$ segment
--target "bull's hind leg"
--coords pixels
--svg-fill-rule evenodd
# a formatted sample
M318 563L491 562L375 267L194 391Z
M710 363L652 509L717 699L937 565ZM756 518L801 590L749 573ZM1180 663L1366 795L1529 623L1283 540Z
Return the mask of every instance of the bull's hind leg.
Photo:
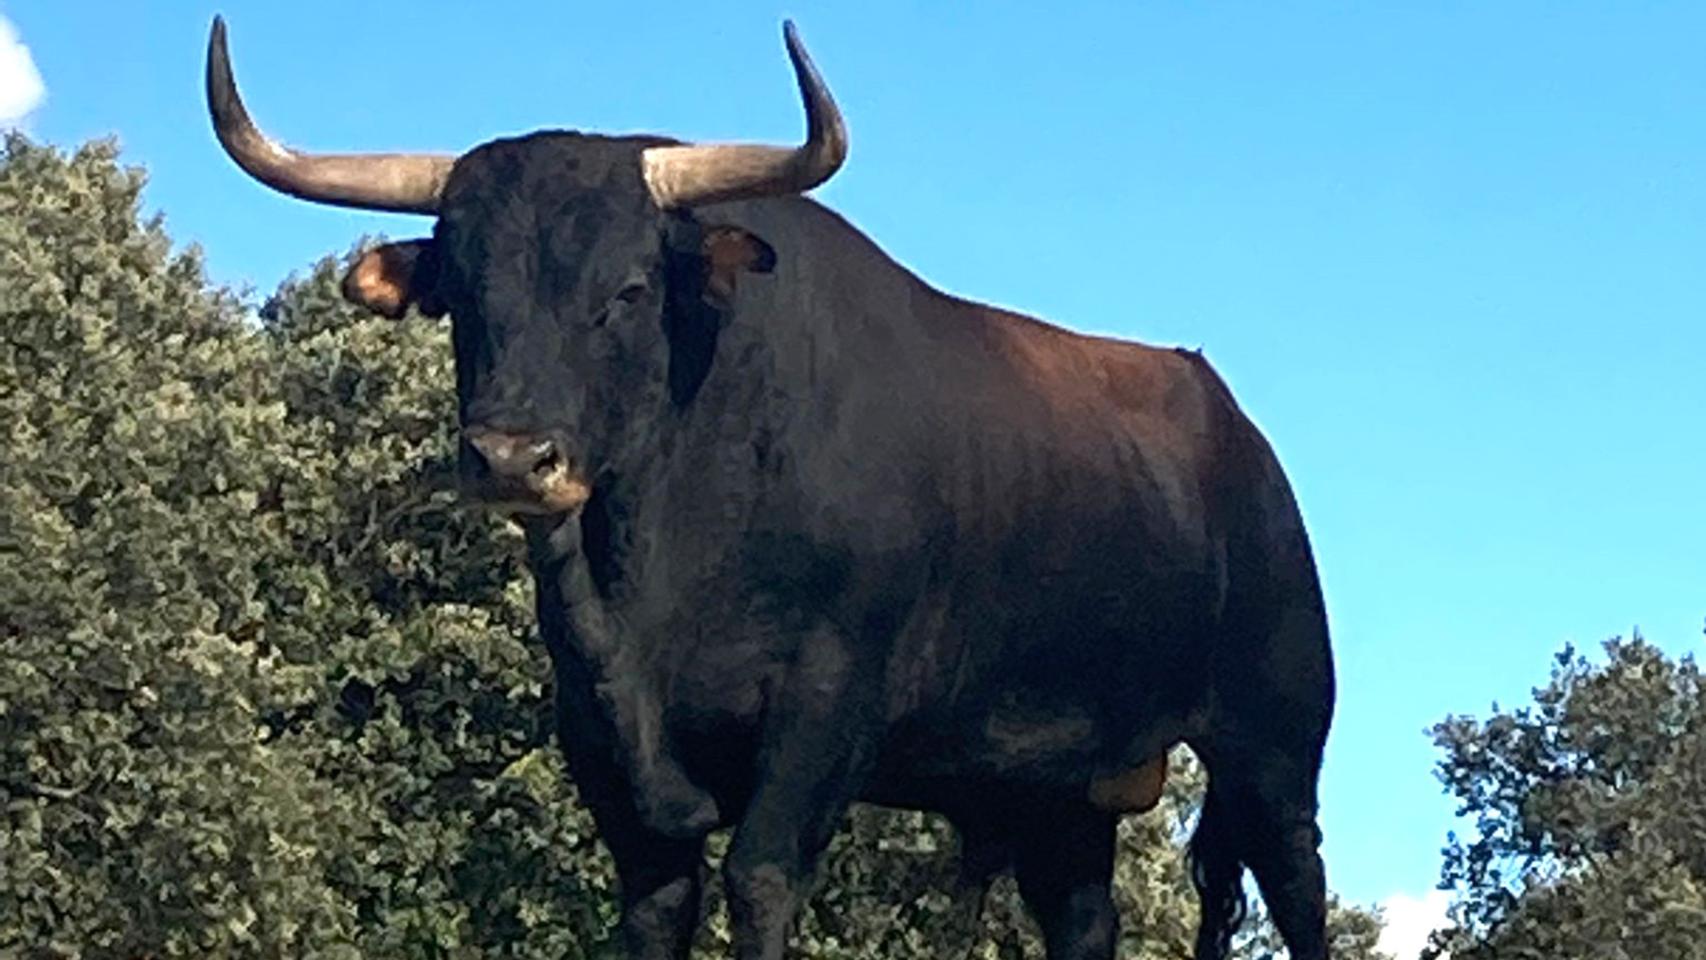
M1049 960L1113 960L1118 938L1118 916L1111 896L1117 817L1084 803L1045 804L1032 821L1020 829L1014 870L1022 896L1042 930Z
M1252 870L1269 913L1294 960L1326 960L1326 886L1319 846L1317 781L1333 703L1333 681L1327 653L1325 624L1317 603L1293 607L1293 615L1280 618L1281 627L1215 681L1223 685L1213 735L1190 742L1209 770L1209 789L1191 845L1193 877L1203 904L1196 954L1198 960L1223 960L1243 911L1240 886L1244 866Z
M1191 842L1193 877L1203 906L1196 951L1197 960L1221 960L1228 955L1231 938L1243 913L1241 882L1244 866L1249 866L1273 921L1295 960L1326 960L1326 889L1316 816L1313 772L1303 770L1292 758L1271 757L1246 770L1211 769L1211 783L1201 819Z

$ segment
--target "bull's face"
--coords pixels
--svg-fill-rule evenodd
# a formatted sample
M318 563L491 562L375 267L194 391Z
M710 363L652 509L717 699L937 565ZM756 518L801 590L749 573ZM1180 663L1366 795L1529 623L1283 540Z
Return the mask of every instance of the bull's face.
M634 416L650 415L661 356L658 333L666 287L660 244L664 220L641 188L634 150L611 150L608 144L576 140L564 151L551 142L488 145L467 156L448 185L433 243L438 267L434 295L452 314L462 441L459 462L463 490L469 498L511 509L574 510L588 499L592 474L608 455L602 421L624 410Z
M801 192L827 179L845 158L846 142L840 115L790 24L784 34L806 106L810 136L802 147L685 145L657 138L546 134L488 143L459 158L435 155L315 156L292 151L262 136L240 103L230 71L222 22L216 18L209 48L208 95L217 135L239 165L266 184L305 199L356 207L437 214L433 238L385 245L363 255L344 280L345 296L386 316L402 317L412 305L428 315L452 315L462 443L458 462L464 491L473 499L517 513L565 513L584 505L601 470L646 436L644 428L683 396L682 344L704 349L700 331L715 328L714 312L732 291L737 273L770 270L775 256L764 240L732 227L702 227L693 207L728 200Z
M681 363L676 355L715 331L715 311L726 302L740 272L768 272L775 257L764 240L734 227L703 228L688 212L662 210L653 200L641 176L644 142L566 134L545 134L485 145L461 158L445 183L434 238L382 246L361 258L345 280L346 296L379 312L399 317L411 303L428 313L452 315L462 441L459 457L460 482L466 497L513 513L570 512L586 502L598 471L621 454L620 445L640 441L671 399L671 366Z

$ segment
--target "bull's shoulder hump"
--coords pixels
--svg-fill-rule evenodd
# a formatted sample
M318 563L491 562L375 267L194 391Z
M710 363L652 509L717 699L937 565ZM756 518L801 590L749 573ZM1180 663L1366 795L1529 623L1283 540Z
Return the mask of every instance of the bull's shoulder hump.
M998 308L978 306L983 321L999 330L996 339L1027 375L1037 389L1056 396L1105 403L1132 414L1177 415L1230 402L1230 394L1217 373L1198 352L1159 346L1134 340L1078 333L1035 318Z

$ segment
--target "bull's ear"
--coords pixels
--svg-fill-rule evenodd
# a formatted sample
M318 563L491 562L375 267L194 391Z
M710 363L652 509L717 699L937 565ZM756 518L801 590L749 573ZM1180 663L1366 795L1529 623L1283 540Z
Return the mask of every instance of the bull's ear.
M446 312L434 294L436 283L436 259L431 240L412 240L381 245L363 254L343 278L342 291L347 300L391 319L398 319L405 314L410 304L415 304L425 314L436 317Z
M703 236L702 249L707 268L707 290L716 296L725 299L733 296L738 276L744 272L769 273L775 268L776 255L772 247L760 237L735 226L717 226L707 229Z

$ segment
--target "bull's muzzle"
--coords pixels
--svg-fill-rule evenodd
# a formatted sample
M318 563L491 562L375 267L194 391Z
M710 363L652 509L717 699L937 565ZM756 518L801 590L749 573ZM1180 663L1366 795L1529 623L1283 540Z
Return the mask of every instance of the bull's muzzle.
M485 506L510 512L545 514L573 512L585 504L591 493L590 486L572 464L558 443L547 437L471 428L463 433L466 444L462 474L463 496Z

